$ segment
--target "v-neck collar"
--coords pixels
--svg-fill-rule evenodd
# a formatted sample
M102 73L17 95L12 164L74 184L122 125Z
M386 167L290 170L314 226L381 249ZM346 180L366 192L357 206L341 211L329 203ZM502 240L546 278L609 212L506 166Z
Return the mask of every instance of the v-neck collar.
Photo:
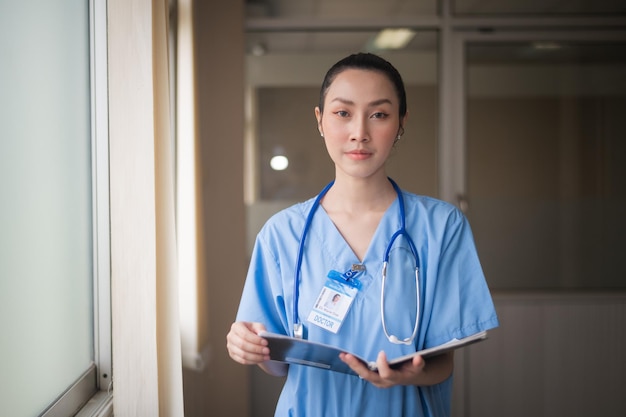
M361 261L359 259L338 229L322 205L319 206L317 212L314 217L314 222L323 227L318 229L324 234L319 237L329 252L336 255L336 262L342 262L368 264L372 262L377 262L382 264L384 253L393 233L400 228L399 200L397 196L385 211L378 224L366 251L365 256Z

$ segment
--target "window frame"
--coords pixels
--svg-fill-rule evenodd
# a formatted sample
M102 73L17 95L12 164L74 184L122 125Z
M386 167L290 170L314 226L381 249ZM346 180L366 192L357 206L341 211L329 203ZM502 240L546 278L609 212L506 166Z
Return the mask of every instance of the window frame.
M62 417L72 414L79 417L94 416L113 416L112 383L111 280L109 180L108 84L107 25L107 0L87 0L89 4L89 14L90 76L92 195L93 261L93 363L73 384L40 415L44 417Z
M91 73L92 105L92 128L93 194L94 208L93 213L94 225L94 357L97 367L97 385L100 390L110 391L112 387L112 339L111 324L112 320L111 303L111 264L110 239L109 159L108 98L107 10L107 0L90 0Z

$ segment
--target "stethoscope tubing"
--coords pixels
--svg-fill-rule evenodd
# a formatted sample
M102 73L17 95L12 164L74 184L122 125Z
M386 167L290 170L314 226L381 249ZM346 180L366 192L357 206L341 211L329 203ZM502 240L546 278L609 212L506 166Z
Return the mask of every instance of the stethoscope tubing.
M302 326L300 322L298 311L299 289L302 261L303 261L305 241L315 213L320 204L321 200L328 191L333 185L335 181L331 181L318 195L314 201L306 219L300 239L294 274L294 288L293 292L294 296L293 305L294 337L302 337ZM416 274L420 269L418 252L412 239L406 230L406 219L404 203L402 192L397 184L390 178L388 178L397 194L399 201L399 206L401 223L400 229L393 234L385 251L383 262L383 274L389 261L389 254L395 240L400 236L405 236L410 248L416 262ZM417 332L423 306L421 301L424 288L420 292L420 286L418 276L416 275L417 307L416 315L416 322L412 338L413 339ZM384 300L381 296L381 311L384 304ZM384 322L383 318L383 328L387 334Z
M320 204L321 200L334 183L334 180L324 187L324 188L317 196L309 212L300 238L297 258L295 270L294 285L294 290L293 292L294 296L293 307L294 329L298 329L301 323L300 322L298 313L299 287L300 278L303 255L304 255L304 247L307 234L312 222L315 213ZM296 333L294 337L298 336Z

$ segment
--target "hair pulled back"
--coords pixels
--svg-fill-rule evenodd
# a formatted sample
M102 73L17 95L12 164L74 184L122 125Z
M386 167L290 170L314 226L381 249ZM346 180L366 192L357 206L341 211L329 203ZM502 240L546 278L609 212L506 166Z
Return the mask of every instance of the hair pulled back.
M358 53L347 56L336 63L328 70L325 76L320 90L319 107L321 114L324 110L324 102L329 88L337 76L344 71L348 69L354 69L376 71L386 76L392 83L396 91L399 101L399 115L401 120L407 113L406 93L403 81L401 76L397 69L389 62L377 55L370 53Z

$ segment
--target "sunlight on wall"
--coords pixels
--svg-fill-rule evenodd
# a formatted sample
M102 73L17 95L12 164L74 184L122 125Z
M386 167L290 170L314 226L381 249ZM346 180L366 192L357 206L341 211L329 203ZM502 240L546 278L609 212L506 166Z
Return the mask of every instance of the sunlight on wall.
M202 310L204 302L202 287L203 274L202 261L198 256L202 246L202 224L199 220L201 209L200 188L198 180L199 170L197 163L194 96L193 48L191 0L179 1L178 18L177 67L177 131L176 138L177 154L176 158L177 222L180 321L183 364L186 368L201 370L206 366L209 354L202 318Z

